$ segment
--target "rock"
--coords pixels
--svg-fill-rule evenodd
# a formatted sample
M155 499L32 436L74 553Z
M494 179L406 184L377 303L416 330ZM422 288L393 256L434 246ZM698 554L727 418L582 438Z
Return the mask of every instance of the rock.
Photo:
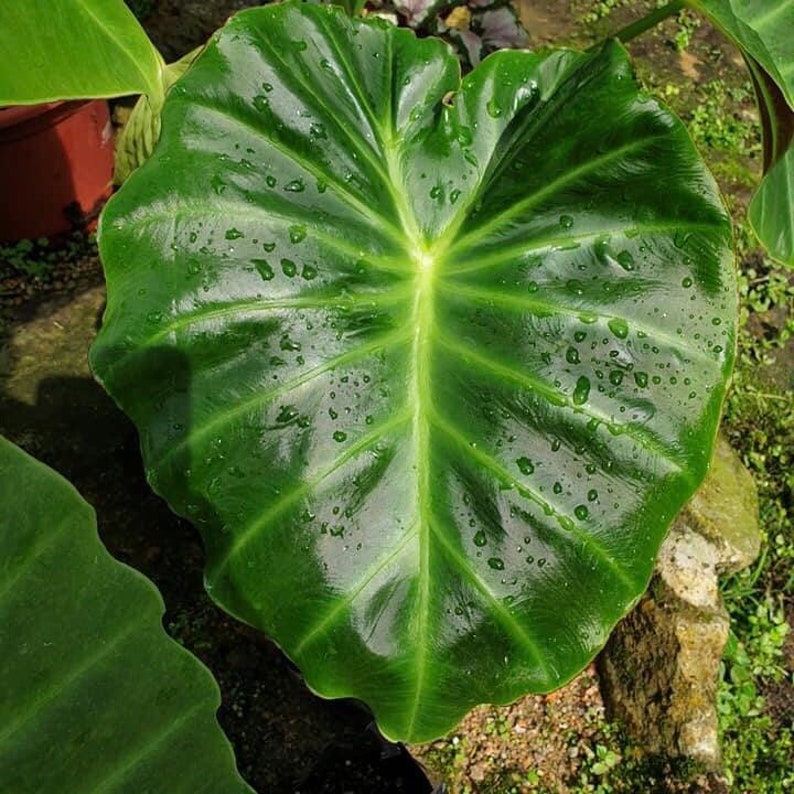
M624 723L631 736L647 753L690 758L710 770L719 768L720 756L717 729L716 695L720 659L728 636L729 620L718 591L718 575L740 571L756 558L760 545L757 496L754 481L725 440L719 439L709 473L704 484L676 518L660 551L649 589L635 608L615 629L599 660L600 681L608 714Z
M734 573L750 565L758 555L760 548L760 531L758 525L758 499L755 484L750 474L725 439L719 437L708 477L682 512L681 517L687 521L693 530L716 547L719 555L717 569L720 574Z

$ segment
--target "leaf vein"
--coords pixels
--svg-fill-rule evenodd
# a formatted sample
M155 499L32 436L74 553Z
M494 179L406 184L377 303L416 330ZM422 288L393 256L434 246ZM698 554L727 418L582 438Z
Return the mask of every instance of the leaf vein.
M617 315L607 314L595 310L589 305L575 308L558 303L554 303L533 297L505 293L498 290L492 290L440 281L440 290L463 298L476 299L492 303L506 309L534 314L556 314L578 318L586 314L606 323L613 320L624 320L630 323L634 331L644 334L649 338L662 343L683 356L688 356L698 361L710 363L719 366L715 359L697 348L687 347L682 340L671 335L657 326L652 326L633 317L629 319Z
M208 421L189 432L178 442L168 449L162 457L151 465L152 469L162 469L167 461L187 446L194 443L243 414L312 380L318 376L338 366L356 361L391 344L395 346L410 339L410 333L400 330L376 338L368 344L360 346L354 350L337 355L301 375L272 388L256 394L248 400L244 400L234 405L229 409L212 416Z
M418 521L415 521L410 528L406 531L405 536L397 545L391 553L372 566L368 570L350 590L347 596L335 604L321 617L314 624L295 645L293 655L298 656L322 633L336 622L340 616L387 566L402 553L411 540L415 539L418 533Z
M373 211L372 207L357 197L335 176L303 157L283 142L268 138L262 138L266 144L297 164L301 168L319 181L325 182L336 195L385 234L402 243L403 237L399 229L382 214ZM233 120L255 132L258 136L262 137L262 129L245 115L234 114L227 108L212 103L201 97L192 97L191 104L226 117Z
M305 494L314 490L341 468L351 459L384 437L391 431L408 421L411 415L410 410L406 410L375 428L352 444L332 461L331 464L310 481L304 481L296 488L285 494L274 503L270 505L236 535L233 541L225 551L213 564L211 575L215 578L219 577L232 558L238 555L259 532L264 527L273 519L290 507Z
M352 134L350 126L342 123L331 113L326 113L326 117L330 119L356 150L363 156L385 183L388 181L382 163L374 158L375 153L370 145L366 144L362 145L360 141ZM282 68L281 79L286 75L292 75L292 69L273 46L261 30L257 28L255 32L259 41L263 45L263 49L268 49L272 56ZM308 94L322 111L327 111L327 107L321 98L311 89L311 83L307 80L301 80L298 92Z
M566 186L587 175L613 160L629 153L643 148L651 142L657 141L666 136L660 134L654 134L630 142L584 162L548 183L522 200L513 202L509 207L467 234L457 238L450 246L448 252L470 245L476 240L486 238L492 231L546 199L552 197Z
M475 362L482 368L502 378L508 379L527 389L538 393L544 397L552 408L568 411L569 415L586 417L605 425L615 435L627 435L649 451L655 454L673 470L684 476L685 470L672 450L664 446L654 434L635 424L618 424L604 414L594 409L592 405L575 405L569 397L530 375L513 369L476 352L470 348L444 338L439 337L439 343L451 353L469 363Z
M599 542L591 535L577 529L573 518L569 516L557 505L553 504L523 483L517 482L510 472L489 454L478 448L472 448L458 429L444 419L436 417L435 424L463 450L492 472L500 481L508 482L525 498L540 506L544 513L554 517L564 533L573 535L602 561L623 584L630 593L635 592L638 585Z
M458 568L471 583L486 599L499 620L513 639L517 639L519 644L529 655L534 663L541 671L546 681L550 683L554 680L543 654L540 650L536 640L493 592L488 585L471 565L469 561L455 548L441 532L434 530L433 535L446 552L453 560Z
M496 253L478 257L474 263L445 269L444 275L456 275L470 273L507 262L523 256L557 246L564 247L572 244L616 236L628 237L628 233L635 234L667 232L686 230L716 231L718 227L706 224L671 220L657 224L641 223L614 229L599 229L594 231L537 239L527 239L514 246L504 247L501 243Z

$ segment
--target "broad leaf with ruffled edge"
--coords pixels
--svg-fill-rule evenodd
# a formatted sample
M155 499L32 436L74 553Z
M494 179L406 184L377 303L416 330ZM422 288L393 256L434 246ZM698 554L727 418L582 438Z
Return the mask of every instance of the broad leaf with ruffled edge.
M269 634L301 668L310 686L325 697L355 696L370 704L385 735L415 741L444 734L473 704L555 689L586 665L645 587L667 525L705 475L734 351L736 301L728 219L714 184L678 119L637 89L625 51L612 41L596 52L499 52L461 81L457 62L443 43L324 7L287 4L242 12L227 25L168 96L158 149L108 205L99 234L109 293L104 327L90 355L95 374L138 425L150 481L178 512L195 520L207 543L207 585L218 604Z

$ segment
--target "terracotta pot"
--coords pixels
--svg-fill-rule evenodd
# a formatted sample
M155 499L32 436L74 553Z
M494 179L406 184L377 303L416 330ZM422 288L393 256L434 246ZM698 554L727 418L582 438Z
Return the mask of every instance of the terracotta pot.
M112 190L113 149L112 130L107 102L103 100L63 102L0 109L0 242L61 234L77 227L84 227L94 219Z

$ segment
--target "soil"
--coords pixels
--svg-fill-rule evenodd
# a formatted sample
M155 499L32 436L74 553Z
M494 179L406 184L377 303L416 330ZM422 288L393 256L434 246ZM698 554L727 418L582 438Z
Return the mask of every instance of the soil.
M203 550L193 526L174 516L145 483L135 429L90 376L85 354L101 320L104 298L101 264L89 248L55 262L48 276L27 280L0 267L0 432L67 477L96 509L101 536L113 555L146 574L159 587L167 607L164 623L171 634L206 663L218 680L224 700L218 718L233 744L241 773L256 790L276 794L368 794L372 792L418 794L431 789L405 749L380 740L365 709L353 701L326 701L313 695L278 649L263 636L229 618L209 601L202 584ZM448 739L412 750L432 765L436 754L458 748L453 791L486 792L569 791L602 740L603 704L592 667L553 696L529 696L506 708L482 707L473 711ZM682 87L717 77L738 80L734 54L707 25L697 29L687 58L680 57L669 44L673 30L669 25L634 42L632 48L650 67L644 76L657 87L669 80ZM144 25L169 62L199 45L234 10L258 3L241 0L159 0ZM531 0L521 12L536 43L571 40L581 2ZM668 782L658 791L723 791L718 779L703 777L687 783ZM621 7L608 22L613 29L634 14ZM746 204L747 187L737 184L733 200Z

